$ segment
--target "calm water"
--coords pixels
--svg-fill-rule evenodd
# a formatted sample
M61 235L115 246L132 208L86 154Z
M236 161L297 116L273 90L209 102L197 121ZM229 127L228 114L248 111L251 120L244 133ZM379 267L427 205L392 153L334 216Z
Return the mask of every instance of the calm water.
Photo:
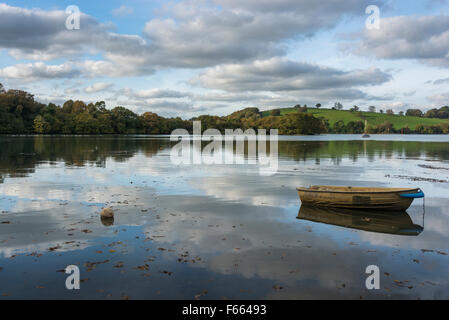
M173 166L170 161L171 143L167 137L0 137L0 299L70 299L74 298L89 299L269 299L350 298L449 299L449 136L374 136L369 140L361 140L359 136L330 135L309 137L281 137L279 144L279 172L273 176L261 176L257 165ZM301 208L295 188L314 184L393 187L420 187L426 192L425 215L422 200L416 200L407 213L399 216L367 214L362 216L330 211L318 213ZM78 265L81 272L81 290L71 292L65 288L66 273L59 272L69 265ZM365 285L367 265L378 265L381 271L380 290L367 290ZM112 206L116 213L114 222L101 221L98 213L104 206Z

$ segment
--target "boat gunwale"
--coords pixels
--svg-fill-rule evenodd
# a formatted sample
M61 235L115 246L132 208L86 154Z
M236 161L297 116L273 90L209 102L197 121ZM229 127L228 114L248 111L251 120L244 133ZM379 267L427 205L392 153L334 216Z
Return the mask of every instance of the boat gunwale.
M308 192L330 193L334 193L353 194L384 194L389 193L394 194L398 193L411 192L422 190L420 188L404 189L395 190L375 191L348 191L328 190L317 190L306 188L297 188L296 187L297 191Z

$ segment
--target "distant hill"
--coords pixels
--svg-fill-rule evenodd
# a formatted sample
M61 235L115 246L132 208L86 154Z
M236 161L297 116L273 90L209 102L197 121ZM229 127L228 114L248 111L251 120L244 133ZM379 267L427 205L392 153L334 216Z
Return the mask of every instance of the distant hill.
M331 127L337 122L341 120L346 125L351 121L355 122L360 121L364 122L366 120L368 121L368 125L373 126L382 125L387 121L391 123L394 129L399 130L408 126L411 129L415 129L417 125L429 126L442 124L445 123L449 123L448 119L429 118L408 116L394 115L383 113L358 111L340 110L321 108L320 109L314 108L308 108L306 112L311 114L318 118L322 118L328 121ZM281 117L288 114L299 111L295 108L283 108L279 111ZM261 111L261 117L267 117L272 115L272 110Z

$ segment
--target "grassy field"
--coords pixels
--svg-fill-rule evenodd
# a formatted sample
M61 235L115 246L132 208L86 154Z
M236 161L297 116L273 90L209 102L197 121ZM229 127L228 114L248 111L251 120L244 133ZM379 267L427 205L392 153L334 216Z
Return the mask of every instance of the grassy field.
M394 115L390 115L378 113L366 112L362 112L361 117L358 112L353 112L345 110L340 111L336 110L321 108L322 109L309 108L307 112L312 114L317 117L322 117L328 120L331 126L336 122L340 120L344 121L346 125L349 121L363 121L367 120L369 125L373 125L373 126L384 123L385 121L389 121L395 129L400 129L407 126L412 129L415 129L416 125L421 124L426 126L444 123L449 121L444 119L423 118L417 117ZM281 116L298 110L294 108L284 108L279 110L281 111ZM263 117L271 115L271 110L261 112Z

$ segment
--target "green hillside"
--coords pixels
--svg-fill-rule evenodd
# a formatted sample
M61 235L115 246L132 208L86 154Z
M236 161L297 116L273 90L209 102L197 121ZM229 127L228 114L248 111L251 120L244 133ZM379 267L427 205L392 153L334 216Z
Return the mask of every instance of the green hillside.
M369 112L353 112L345 110L322 109L312 108L308 108L306 113L310 113L317 117L322 117L328 120L330 125L331 126L338 121L342 120L346 124L351 121L363 121L367 120L369 125L373 126L382 124L386 121L390 122L396 130L407 126L412 129L413 129L419 124L426 126L435 125L449 122L449 120L444 119L428 118L407 116L393 115ZM297 112L297 109L293 108L284 108L280 110L281 116L293 112ZM262 111L262 118L271 115L271 110Z

